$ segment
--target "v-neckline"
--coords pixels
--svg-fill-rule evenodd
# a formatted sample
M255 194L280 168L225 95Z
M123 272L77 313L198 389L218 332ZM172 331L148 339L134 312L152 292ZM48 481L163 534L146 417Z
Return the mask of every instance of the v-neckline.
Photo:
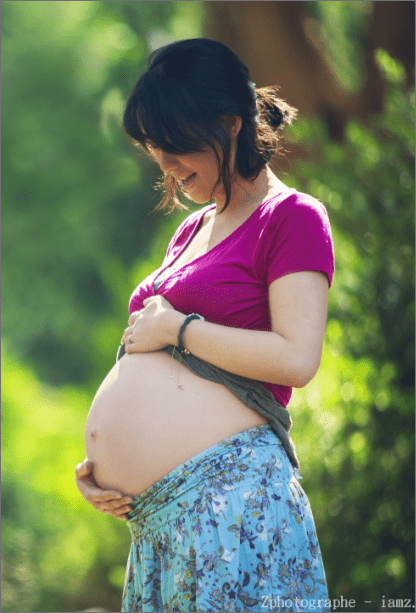
M178 272L181 271L189 265L192 264L211 253L226 242L245 226L249 220L271 200L276 197L281 196L286 193L290 194L297 190L290 188L289 189L274 195L261 202L261 204L236 228L227 236L209 250L178 268L174 269L171 274L162 281L155 290L154 286L159 276L174 264L186 249L193 239L198 231L205 216L209 211L216 207L215 204L204 207L200 212L201 214L193 230L182 248L173 260L159 271L153 283L153 288L156 293L164 283Z

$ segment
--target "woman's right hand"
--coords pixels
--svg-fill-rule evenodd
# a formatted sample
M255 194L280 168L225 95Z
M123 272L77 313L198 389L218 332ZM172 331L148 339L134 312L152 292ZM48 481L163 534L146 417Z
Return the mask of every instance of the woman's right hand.
M133 500L131 496L123 496L122 493L115 490L104 490L98 486L92 474L94 464L86 459L81 463L76 466L75 473L75 478L78 489L87 502L93 506L99 512L110 514L119 519L124 520L128 519L128 513L133 508L130 504Z

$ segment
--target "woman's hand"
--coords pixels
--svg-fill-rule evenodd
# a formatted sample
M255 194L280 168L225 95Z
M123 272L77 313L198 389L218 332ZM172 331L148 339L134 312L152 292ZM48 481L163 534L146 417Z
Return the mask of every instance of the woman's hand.
M158 351L170 344L176 344L180 326L184 319L185 315L175 310L172 306L163 296L158 295L148 298L143 302L144 308L131 314L128 321L129 325L125 330L120 343L125 343L125 353L146 352Z
M90 504L99 512L110 514L119 519L124 520L128 519L128 512L132 510L131 503L133 499L129 496L125 496L120 492L113 490L104 490L98 486L92 474L93 466L92 462L86 460L77 465L75 471L77 487L84 498Z

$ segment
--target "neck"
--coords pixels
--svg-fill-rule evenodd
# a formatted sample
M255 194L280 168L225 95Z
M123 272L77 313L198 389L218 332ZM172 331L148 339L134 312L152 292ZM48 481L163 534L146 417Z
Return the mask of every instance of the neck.
M257 178L253 180L248 180L244 179L235 173L232 174L231 179L232 188L230 201L222 216L234 216L240 214L244 214L249 210L257 208L269 194L286 190L287 188L274 174L267 165L259 174ZM215 195L216 215L220 214L226 202L225 188L221 188Z

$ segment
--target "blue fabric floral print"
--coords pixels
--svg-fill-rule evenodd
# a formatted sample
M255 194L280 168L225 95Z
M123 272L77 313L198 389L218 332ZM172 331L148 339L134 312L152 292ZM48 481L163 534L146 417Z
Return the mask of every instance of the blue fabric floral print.
M290 462L281 442L270 425L266 424L238 433L188 460L134 499L128 523L133 538L124 587L122 611L198 611L202 612L225 611L329 611L327 589L321 555L309 502L298 481L299 475Z

